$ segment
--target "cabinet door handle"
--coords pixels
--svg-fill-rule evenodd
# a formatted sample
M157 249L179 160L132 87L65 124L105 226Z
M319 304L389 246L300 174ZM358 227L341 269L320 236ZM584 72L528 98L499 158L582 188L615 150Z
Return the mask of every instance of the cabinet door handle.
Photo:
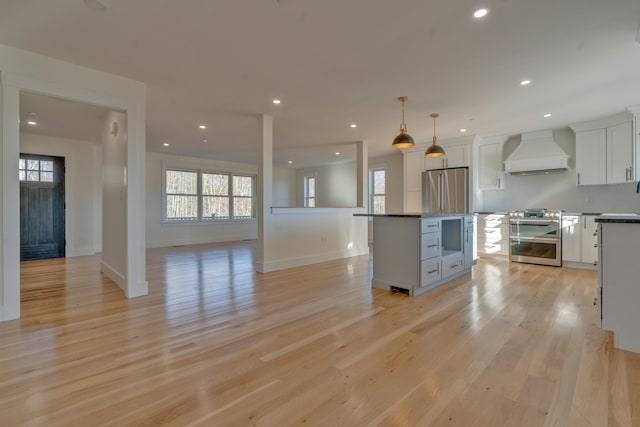
M629 181L629 169L628 166L625 170L625 181Z
M577 185L580 185L580 173L578 173L577 176Z
M501 180L499 177L497 180L497 187L500 188L501 186Z
M594 248L597 248L598 246L598 244L594 244Z
M437 244L434 244L426 246L429 248L435 247L439 246Z
M594 261L593 264L595 266L599 265L598 264L598 261Z
M427 274L431 274L435 273L439 271L440 270L436 269L434 270L428 271Z

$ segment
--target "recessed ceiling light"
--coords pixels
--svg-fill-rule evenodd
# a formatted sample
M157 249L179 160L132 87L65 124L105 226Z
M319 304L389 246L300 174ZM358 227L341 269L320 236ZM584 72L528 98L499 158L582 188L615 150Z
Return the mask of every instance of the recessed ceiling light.
M164 143L163 144L164 147L168 147L170 144L166 142Z
M281 100L277 99L273 99L273 104L281 104Z
M290 164L294 163L290 160L286 163Z
M467 131L467 129L463 128L459 130L461 131L459 132L463 132L463 133Z
M340 155L340 152L336 152L335 155L338 156Z
M205 139L204 138L203 143L208 143L208 141L209 140Z
M550 113L547 113L543 115L544 118L548 118L552 116L551 115Z
M28 112L28 115L32 116L36 116L38 114L35 112Z
M525 80L527 79L523 80L520 83L520 85L525 86L530 84L532 82L529 80Z
M97 0L84 0L84 4L89 8L93 10L103 12L107 10L106 6L99 1Z
M479 8L481 9L477 9L473 14L474 17L477 18L481 18L487 15L488 13L488 9L484 8Z
M207 128L206 125L201 124L200 126L199 124L199 128L202 129L206 129Z
M27 122L28 124L33 126L37 125L37 122L33 121L32 122L31 120Z
M353 128L357 128L357 124L350 124L350 127Z

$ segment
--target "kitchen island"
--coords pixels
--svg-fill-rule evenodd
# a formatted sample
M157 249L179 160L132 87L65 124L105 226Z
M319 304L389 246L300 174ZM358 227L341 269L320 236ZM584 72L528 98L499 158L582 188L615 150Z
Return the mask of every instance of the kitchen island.
M603 214L595 218L598 228L598 250L599 288L598 297L601 327L613 332L614 347L634 352L640 353L640 312L638 308L640 301L640 256L638 252L638 242L640 242L640 214Z
M477 247L475 241L475 217L470 214L354 214L354 216L373 216L373 270L372 287L415 296L434 288L462 275L470 273L477 257Z

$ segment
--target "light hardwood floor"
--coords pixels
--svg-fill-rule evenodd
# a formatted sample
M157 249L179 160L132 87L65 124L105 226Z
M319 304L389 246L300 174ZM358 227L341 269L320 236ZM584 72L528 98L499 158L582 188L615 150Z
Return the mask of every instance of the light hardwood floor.
M22 319L0 324L0 425L83 426L167 425L240 426L276 426L297 425L340 426L378 425L387 426L625 426L640 425L640 355L612 349L610 335L597 327L595 306L596 272L481 260L470 275L416 298L370 289L371 259L363 256L266 274L253 273L253 242L148 250L149 296L126 300L117 286L100 274L98 256L22 263Z

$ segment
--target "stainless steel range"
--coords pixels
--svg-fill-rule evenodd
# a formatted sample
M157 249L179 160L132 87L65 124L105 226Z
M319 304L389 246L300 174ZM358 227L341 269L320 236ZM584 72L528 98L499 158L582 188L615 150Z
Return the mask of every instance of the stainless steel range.
M562 210L532 209L510 212L510 227L509 238L510 242L509 255L510 261L556 266L562 266L562 233L561 229L562 215Z

